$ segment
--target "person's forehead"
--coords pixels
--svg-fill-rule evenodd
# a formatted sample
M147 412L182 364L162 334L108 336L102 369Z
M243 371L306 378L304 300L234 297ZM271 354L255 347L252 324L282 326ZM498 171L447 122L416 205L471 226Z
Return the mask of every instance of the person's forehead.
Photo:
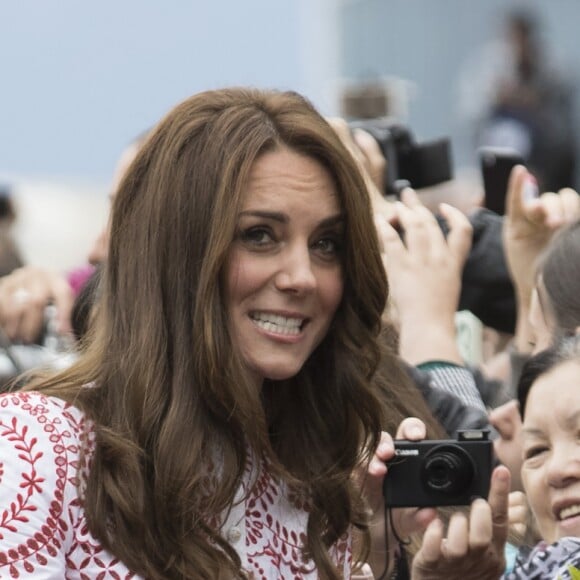
M267 152L260 156L255 162L250 171L246 187L247 197L280 193L285 189L309 191L321 190L335 197L336 189L333 177L328 169L317 160L312 157L284 148Z
M580 361L573 360L562 363L537 379L531 388L526 405L526 424L530 425L539 420L548 424L563 426L572 423L577 423L580 418Z

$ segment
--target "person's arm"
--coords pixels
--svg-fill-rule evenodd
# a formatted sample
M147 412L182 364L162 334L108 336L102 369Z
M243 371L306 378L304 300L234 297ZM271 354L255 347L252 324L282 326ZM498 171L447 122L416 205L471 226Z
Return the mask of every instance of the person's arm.
M531 297L535 284L535 264L556 230L580 218L580 197L573 189L563 189L559 193L547 192L538 197L534 197L533 190L535 181L525 167L517 166L511 172L506 201L506 213L502 233L504 249L508 267L515 289L517 305L517 316L516 331L513 344L518 353L531 353L533 336L529 321L529 312Z
M444 388L439 388L434 383L431 373L420 370L414 367L407 367L407 371L417 388L421 393L431 411L450 437L455 437L458 430L469 429L488 429L493 430L489 422L487 412L472 382L463 384L454 380L446 383Z
M532 293L536 282L536 272L535 268L538 258L545 249L556 230L577 220L580 216L580 198L574 190L567 188L557 193L547 192L538 197L534 191L535 181L525 167L517 166L511 172L506 201L506 212L502 233L504 251L509 272L514 286L517 306L516 328L514 338L510 346L510 361L513 365L512 370L511 386L512 392L520 375L516 372L521 363L533 350L535 337L529 319Z

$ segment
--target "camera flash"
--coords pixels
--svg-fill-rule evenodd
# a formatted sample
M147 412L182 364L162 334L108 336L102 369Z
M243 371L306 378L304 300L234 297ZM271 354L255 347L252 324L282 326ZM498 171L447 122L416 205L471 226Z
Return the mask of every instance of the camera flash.
M458 432L458 441L484 441L488 440L489 431L485 430L463 430Z

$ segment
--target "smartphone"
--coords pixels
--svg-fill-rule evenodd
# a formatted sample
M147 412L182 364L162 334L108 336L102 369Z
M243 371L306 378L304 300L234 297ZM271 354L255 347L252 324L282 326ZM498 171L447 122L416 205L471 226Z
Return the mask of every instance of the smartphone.
M479 151L484 190L484 207L491 210L500 215L505 214L505 203L507 192L509 177L512 170L516 165L525 165L524 160L520 153L512 149L507 148L489 147L481 147Z

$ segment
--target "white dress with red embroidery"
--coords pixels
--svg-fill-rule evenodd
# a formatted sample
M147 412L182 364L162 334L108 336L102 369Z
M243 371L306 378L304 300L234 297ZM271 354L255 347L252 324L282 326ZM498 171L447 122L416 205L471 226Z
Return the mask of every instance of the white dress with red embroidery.
M91 448L94 443L94 434L91 424L80 410L59 399L36 393L8 393L0 396L0 578L71 579L94 580L140 578L106 550L89 532L79 490L79 478L86 476L86 467L80 464L80 451L83 446ZM244 568L254 579L312 579L318 577L311 562L303 560L301 551L304 541L308 513L290 501L285 486L270 477L266 470L261 470L250 494L245 493L253 470L250 465L238 495L242 501L235 503L222 527L224 536L239 553ZM331 555L346 579L350 577L351 559L351 542L349 536L332 548Z

